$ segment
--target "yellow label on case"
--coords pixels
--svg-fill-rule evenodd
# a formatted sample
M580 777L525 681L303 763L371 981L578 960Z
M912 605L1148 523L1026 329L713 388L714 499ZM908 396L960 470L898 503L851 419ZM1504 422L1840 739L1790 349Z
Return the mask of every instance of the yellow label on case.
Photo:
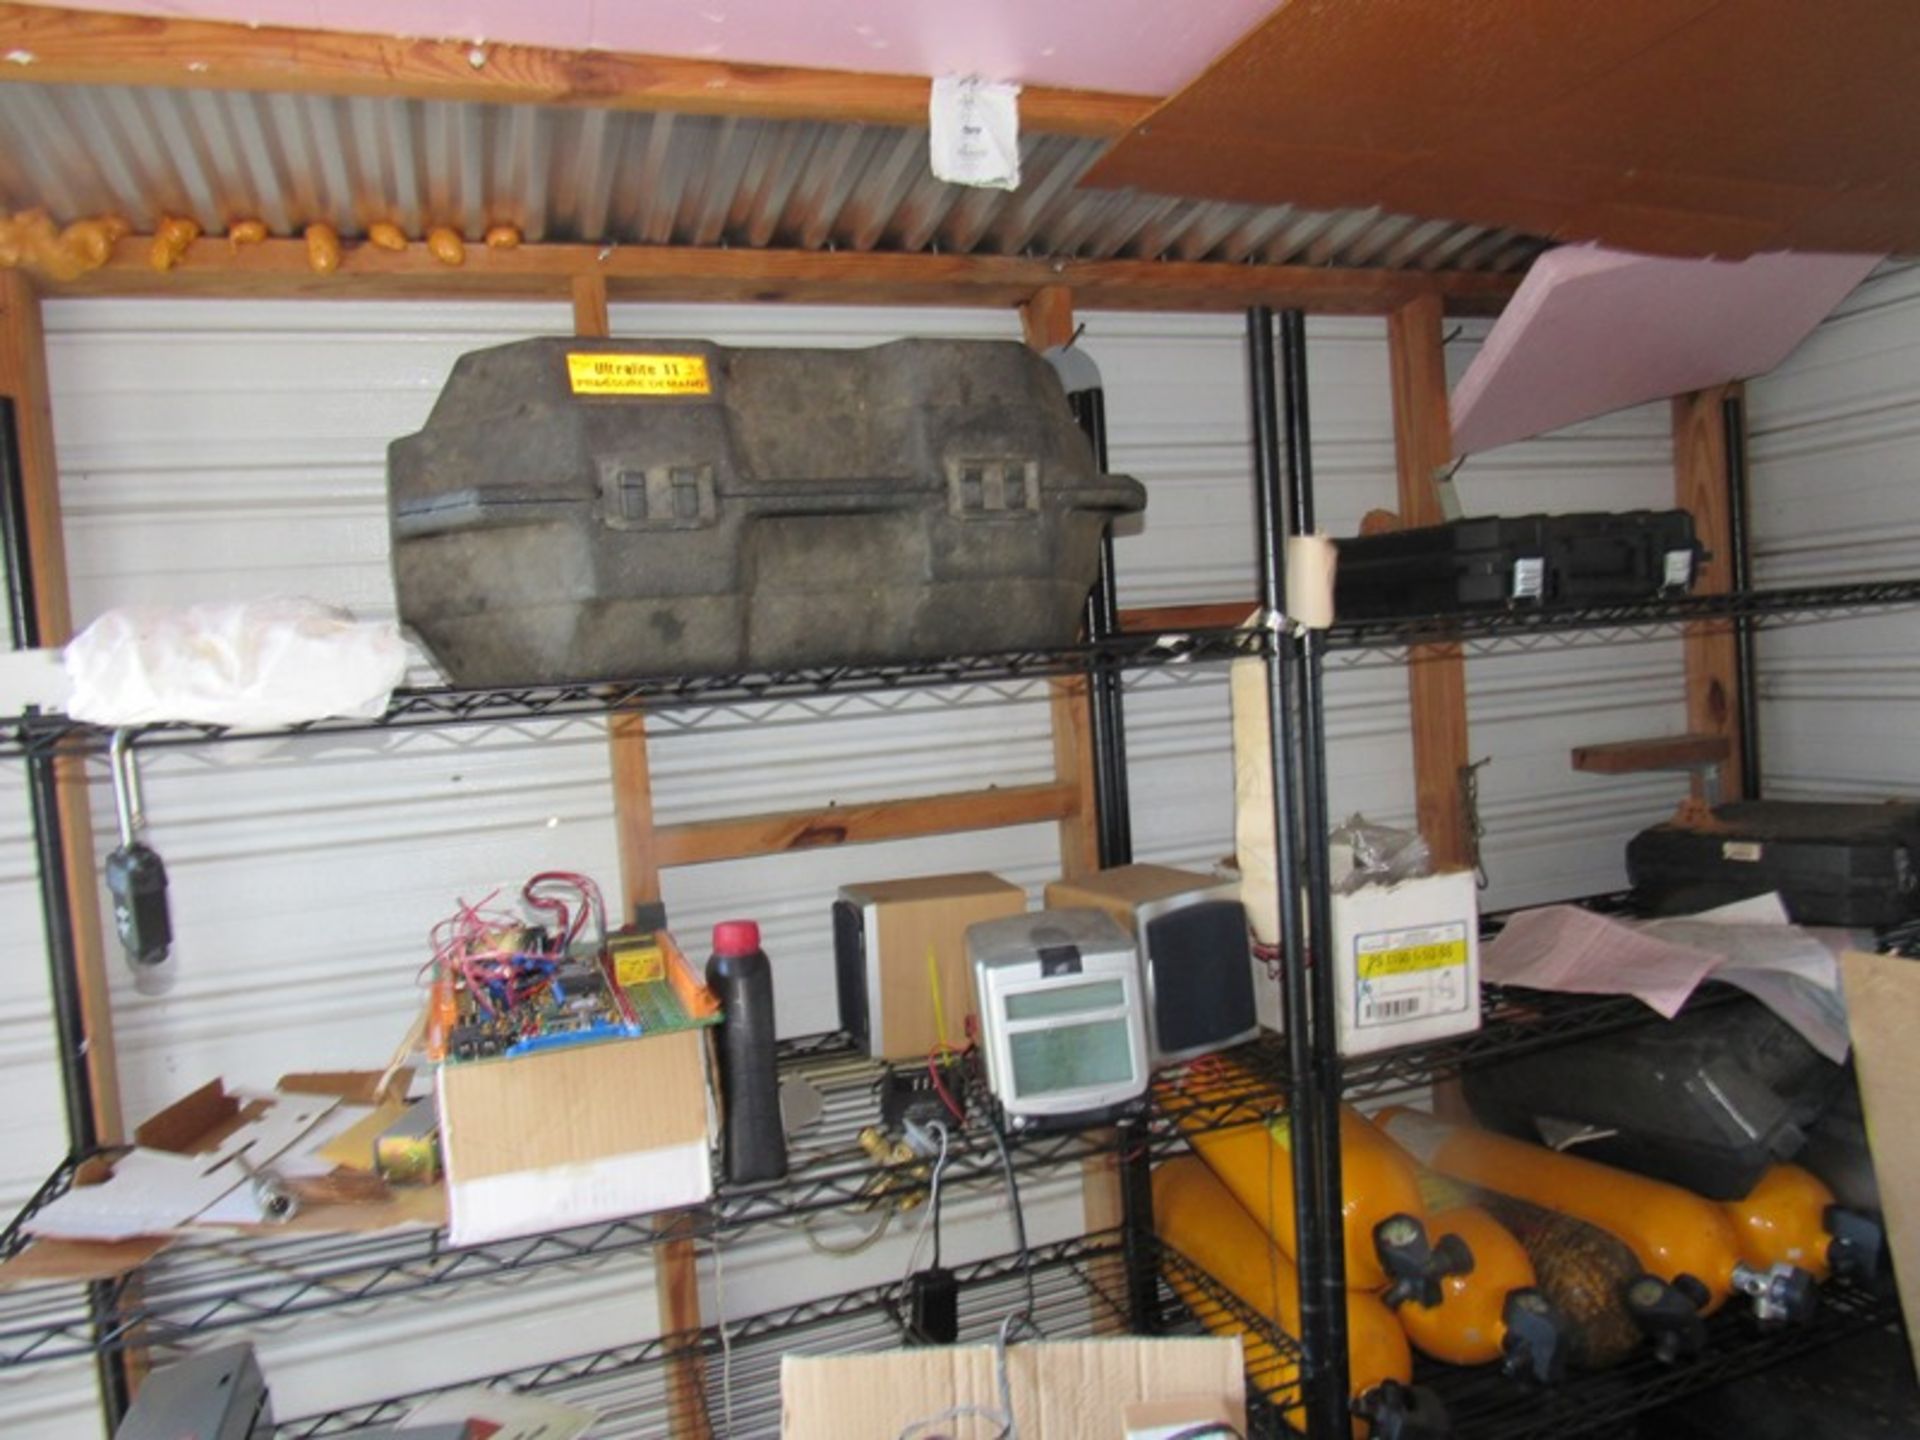
M1467 963L1467 947L1465 939L1459 939L1365 952L1356 956L1357 972L1361 980L1372 980L1390 976L1456 967L1465 967Z
M705 356L695 355L592 352L571 352L566 355L571 392L578 395L707 395L712 390Z

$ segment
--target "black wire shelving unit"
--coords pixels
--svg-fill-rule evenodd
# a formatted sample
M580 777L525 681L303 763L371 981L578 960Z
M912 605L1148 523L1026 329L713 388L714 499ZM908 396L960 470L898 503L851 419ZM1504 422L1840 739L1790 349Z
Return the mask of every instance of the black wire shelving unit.
M919 1341L898 1280L727 1322L692 1332L525 1367L479 1382L582 1404L602 1417L593 1434L615 1440L667 1440L673 1407L696 1405L714 1432L743 1440L779 1435L779 1369L783 1357L884 1350ZM1005 1316L1027 1308L1026 1275L1032 1273L1034 1327L1049 1341L1124 1333L1130 1310L1122 1271L1127 1252L1118 1231L1105 1231L1012 1254L958 1266L961 1343L991 1343ZM1170 1335L1236 1334L1255 1356L1248 1374L1248 1397L1256 1434L1283 1435L1282 1410L1297 1404L1298 1345L1185 1258L1161 1248L1155 1252L1158 1333ZM287 1421L277 1426L277 1440L313 1440L394 1422L423 1400L465 1385L425 1390Z

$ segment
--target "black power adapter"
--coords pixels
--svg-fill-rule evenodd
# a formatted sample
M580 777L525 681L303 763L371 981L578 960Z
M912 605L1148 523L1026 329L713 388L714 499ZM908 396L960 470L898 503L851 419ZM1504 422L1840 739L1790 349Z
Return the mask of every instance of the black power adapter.
M954 1271L937 1266L912 1274L909 1284L911 1334L915 1343L925 1345L950 1345L958 1339L958 1283Z

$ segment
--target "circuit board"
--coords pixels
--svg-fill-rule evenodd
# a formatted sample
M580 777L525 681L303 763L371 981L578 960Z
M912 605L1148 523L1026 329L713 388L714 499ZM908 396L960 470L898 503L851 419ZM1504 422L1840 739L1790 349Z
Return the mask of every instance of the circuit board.
M544 932L532 927L520 931L497 931L485 937L487 961L455 966L436 1003L443 1059L458 1063L524 1055L566 1046L669 1032L718 1022L718 1008L665 932L611 934L603 952L582 946L561 960L550 954Z

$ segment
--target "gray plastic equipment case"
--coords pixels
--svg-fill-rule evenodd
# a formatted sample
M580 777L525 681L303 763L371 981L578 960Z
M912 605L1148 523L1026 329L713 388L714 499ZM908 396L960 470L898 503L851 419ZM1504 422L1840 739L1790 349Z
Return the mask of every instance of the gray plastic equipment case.
M424 429L389 447L393 562L400 612L455 684L474 686L764 670L1050 647L1075 641L1107 523L1146 504L1138 481L1100 475L1052 368L1023 344L993 341L905 340L863 350L735 349L697 341L535 339L468 354L458 361Z

